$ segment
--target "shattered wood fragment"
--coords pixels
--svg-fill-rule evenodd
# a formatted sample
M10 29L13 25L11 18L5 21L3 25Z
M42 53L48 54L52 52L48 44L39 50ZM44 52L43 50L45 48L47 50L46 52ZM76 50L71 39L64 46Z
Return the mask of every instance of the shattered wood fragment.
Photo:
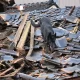
M17 49L20 50L24 50L24 46L27 38L28 37L29 29L30 31L31 22L29 21L28 20L24 28L23 32L19 41L17 45Z
M11 65L7 62L5 62L8 67L11 67ZM12 70L15 71L15 68L13 66Z
M24 59L22 58L15 60L11 63L13 64L23 62Z
M21 68L15 69L16 70L11 73L7 74L3 76L0 76L0 78L12 77L16 76L17 72L18 73L24 68L25 64L26 63L22 63L20 67Z
M31 26L31 33L30 37L31 35L30 40L30 49L27 55L28 56L30 56L33 50L34 44L34 28L35 27Z
M16 47L17 45L22 33L25 26L26 21L28 16L28 14L25 14L25 15L22 22L21 23L17 31L13 41L15 45Z
M0 72L0 76L3 76L7 73L13 69L13 66L8 69L1 73Z
M73 6L70 11L69 14L69 16L72 14L75 8L75 6Z
M16 69L13 73L9 74L12 76L16 76L17 72L18 73L24 68L25 64L26 63L22 63L20 67L21 68Z
M9 64L6 64L10 67L2 73L0 74L0 78L11 77L15 76L15 75L23 69L25 65L25 62L22 62L25 60L22 58L14 60ZM20 65L20 67L18 69L17 66ZM8 72L9 72L9 73L8 74Z

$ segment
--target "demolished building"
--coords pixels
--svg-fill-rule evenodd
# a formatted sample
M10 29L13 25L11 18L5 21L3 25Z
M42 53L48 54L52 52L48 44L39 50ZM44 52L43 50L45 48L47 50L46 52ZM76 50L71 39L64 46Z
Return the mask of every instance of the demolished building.
M12 80L10 79L17 80L21 80L19 79L26 80L79 80L80 78L80 28L79 30L80 24L80 7L71 6L63 8L57 8L55 9L52 7L49 8L49 5L47 5L47 8L43 6L42 6L39 11L38 9L42 4L42 3L36 3L32 4L25 4L29 6L29 7L24 10L23 10L22 14L19 10L16 9L8 10L5 12L0 14L3 24L6 24L3 30L3 25L1 24L2 25L0 33L0 80L4 80L2 79L8 80ZM51 51L47 52L49 53L43 52L43 48L44 40L42 37L40 26L39 28L35 28L31 23L31 20L35 20L33 21L37 22L37 20L42 18L45 17L49 18L53 29L54 33L56 33L56 42L55 40L56 47L55 47L53 52L49 52ZM33 8L37 8L35 7L31 7L31 5L39 6L35 11ZM20 6L19 4L18 6ZM47 49L46 47L45 49ZM38 4L40 5L37 5Z

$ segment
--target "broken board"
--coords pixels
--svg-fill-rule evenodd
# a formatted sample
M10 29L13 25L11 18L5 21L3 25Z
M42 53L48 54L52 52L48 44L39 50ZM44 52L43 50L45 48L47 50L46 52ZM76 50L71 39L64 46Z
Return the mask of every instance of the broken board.
M14 41L15 47L17 45L20 38L25 25L28 15L29 14L26 14L23 19L23 20L20 25L16 33L13 41Z
M27 22L25 26L22 34L17 46L17 50L24 50L24 46L28 35L30 29L31 23L32 22L28 21Z
M35 27L31 26L31 30L30 41L30 48L28 53L27 56L30 56L33 50L34 42L34 28Z

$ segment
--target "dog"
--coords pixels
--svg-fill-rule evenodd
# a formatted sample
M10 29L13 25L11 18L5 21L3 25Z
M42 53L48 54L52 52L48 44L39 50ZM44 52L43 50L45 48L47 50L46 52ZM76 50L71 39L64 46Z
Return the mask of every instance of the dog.
M51 52L53 52L54 48L56 47L55 43L56 35L53 30L52 27L50 20L46 17L44 17L42 18L37 20L36 22L39 22L37 24L32 20L31 19L31 24L35 27L41 27L41 32L44 42L45 47L48 47ZM47 48L46 50L48 50Z
M48 2L50 6L50 7L54 5L57 9L58 8L60 7L56 4L57 3L53 1L55 0L49 0Z

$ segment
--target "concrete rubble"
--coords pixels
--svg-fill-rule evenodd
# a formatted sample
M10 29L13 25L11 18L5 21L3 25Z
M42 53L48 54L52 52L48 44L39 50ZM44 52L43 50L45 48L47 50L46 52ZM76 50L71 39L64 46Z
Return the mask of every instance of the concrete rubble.
M55 3L50 5L50 3L46 2L41 2L43 3L21 4L25 6L25 8L23 11L19 11L18 9L20 5L15 5L11 6L7 5L8 8L7 8L5 12L1 12L0 15L0 80L80 80L80 27L80 7L70 6L68 6L64 8L59 8L57 4ZM48 48L51 46L45 46L44 48L44 40L42 36L41 29L40 27L35 28L31 23L31 20L33 20L36 22L43 17L47 17L49 18L52 25L52 29L56 35L55 40L56 47L54 47L53 52ZM50 7L54 5L58 8L56 8ZM46 7L43 6L46 5ZM41 5L41 9L40 7Z

